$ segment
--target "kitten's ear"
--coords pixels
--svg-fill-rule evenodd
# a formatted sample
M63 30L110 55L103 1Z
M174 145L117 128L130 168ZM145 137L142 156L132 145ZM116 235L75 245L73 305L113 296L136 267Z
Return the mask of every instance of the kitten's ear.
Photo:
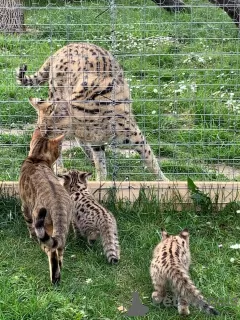
M167 232L166 231L162 229L161 231L162 241L166 240L169 236Z
M90 172L84 172L83 175L86 179L92 176L92 173Z
M36 128L33 133L32 136L32 140L35 140L40 138L43 137L41 133L41 132L40 128Z
M38 98L34 98L30 97L29 100L30 104L38 111L42 110L43 111L49 108L49 107L54 103L46 100L43 100Z
M59 144L60 143L64 140L65 135L63 134L59 136L51 139L50 138L51 142Z
M86 172L81 172L80 177L81 181L84 183L86 183L87 182L89 177L92 176L92 173Z
M59 182L63 187L65 183L66 179L67 180L66 176L67 177L66 175L62 174L57 174L57 177Z
M69 180L70 178L68 174L57 174L57 176L59 179L60 180Z
M188 229L185 229L181 231L179 235L180 237L186 240L189 238L189 233Z

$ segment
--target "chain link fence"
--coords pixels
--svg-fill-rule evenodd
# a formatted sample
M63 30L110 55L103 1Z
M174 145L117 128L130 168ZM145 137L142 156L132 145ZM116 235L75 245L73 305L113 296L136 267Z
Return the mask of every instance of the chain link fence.
M121 65L130 88L132 101L132 108L136 121L158 160L165 175L171 180L185 180L189 176L195 180L213 180L224 181L239 180L240 174L239 162L240 146L239 41L239 1L193 0L178 1L124 0L26 1L20 5L15 1L16 7L22 9L18 23L23 26L14 31L9 20L1 24L0 45L0 65L1 71L0 94L1 103L0 114L0 180L17 180L21 163L28 153L30 137L37 120L37 114L28 101L28 97L48 98L48 84L32 88L22 87L16 83L15 69L25 63L28 67L28 75L37 71L48 57L67 44L75 42L93 43L110 51ZM106 148L108 180L152 180L157 179L145 166L143 161L133 149L112 141ZM63 147L63 161L66 168L76 168L88 171L94 171L94 165L75 139L66 138ZM1 10L0 23L8 7L6 2L0 1Z

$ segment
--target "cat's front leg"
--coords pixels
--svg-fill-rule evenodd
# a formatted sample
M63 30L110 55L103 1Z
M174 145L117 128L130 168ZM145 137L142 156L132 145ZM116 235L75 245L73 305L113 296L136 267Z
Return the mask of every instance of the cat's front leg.
M96 180L99 181L105 181L107 177L106 159L105 154L105 147L103 146L94 146L93 148L92 146L93 156L93 160L95 165L96 171Z

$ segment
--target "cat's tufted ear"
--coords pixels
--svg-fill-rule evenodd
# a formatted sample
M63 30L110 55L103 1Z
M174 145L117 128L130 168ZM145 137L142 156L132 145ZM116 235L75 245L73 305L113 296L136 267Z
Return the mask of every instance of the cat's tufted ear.
M63 187L65 183L71 180L70 179L70 178L68 174L67 173L65 174L57 174L58 180Z
M166 231L162 229L161 231L162 241L166 240L169 236L167 232Z
M54 138L50 139L51 142L54 143L58 144L62 142L64 139L65 135L63 134L61 135L60 135Z
M80 179L83 183L87 183L88 179L88 178L92 176L92 173L86 172L79 172L80 174Z
M32 136L32 140L31 138L32 141L38 139L42 137L41 131L40 128L36 128L33 133Z
M38 98L34 98L30 97L29 100L30 104L38 111L42 110L43 111L47 110L48 108L52 106L53 102L45 100L40 99Z
M189 233L188 229L185 229L181 231L179 235L180 237L186 240L189 238Z
M92 173L88 172L84 172L82 173L85 178L88 178L92 176Z

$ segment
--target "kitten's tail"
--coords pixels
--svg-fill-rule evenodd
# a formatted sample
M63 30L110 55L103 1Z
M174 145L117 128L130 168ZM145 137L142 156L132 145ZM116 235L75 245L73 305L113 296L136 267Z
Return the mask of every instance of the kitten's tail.
M119 245L117 227L115 219L112 222L100 229L100 233L102 241L103 247L103 249L109 263L114 264L118 263L120 259L120 249Z
M187 301L191 302L193 305L197 306L202 310L209 314L213 315L217 315L220 313L219 312L206 302L204 298L196 287L191 280L185 270L179 268L174 270L172 274L172 284L179 296L184 297L186 297Z
M45 61L45 62L37 72L32 75L26 76L27 66L28 65L23 65L20 67L16 69L16 79L18 84L25 86L31 86L29 87L36 86L42 84L48 80L49 79L50 63L50 58Z
M62 245L61 244L62 241L59 238L50 236L49 235L46 231L44 225L45 218L47 214L47 210L45 208L41 208L38 213L38 215L35 224L35 230L37 238L49 248L54 249L55 249Z

